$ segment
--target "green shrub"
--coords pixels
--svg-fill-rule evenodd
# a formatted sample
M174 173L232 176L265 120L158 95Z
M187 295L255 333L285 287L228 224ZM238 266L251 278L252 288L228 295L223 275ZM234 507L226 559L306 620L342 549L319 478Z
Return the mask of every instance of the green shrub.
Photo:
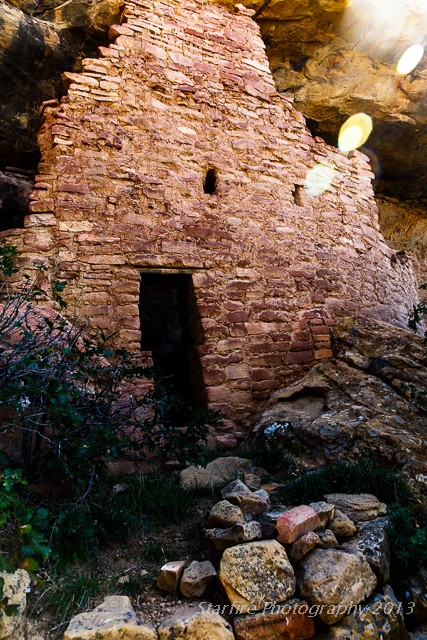
M173 500L169 497L171 486L154 479L129 482L130 491L124 496L111 495L100 480L105 462L120 457L148 459L154 454L162 460L173 456L183 462L203 463L209 426L220 422L220 415L212 411L195 412L183 428L172 419L181 400L156 383L147 392L147 379L152 378L152 370L139 361L138 356L109 346L114 336L98 335L90 339L85 335L86 323L66 320L58 314L42 311L39 304L43 298L38 283L46 269L43 263L37 264L34 280L24 275L21 280L15 267L16 247L0 247L0 273L3 279L0 289L0 433L0 447L8 455L0 460L0 469L13 468L18 481L28 481L35 490L41 489L46 498L40 498L38 510L29 505L28 495L21 492L14 494L14 509L25 514L16 530L26 536L25 559L29 559L29 542L39 545L39 553L45 553L41 539L36 539L41 526L45 535L51 539L55 557L69 559L86 557L113 536L124 535L141 525L141 520L146 514L170 520L180 518L194 499L187 494L175 490ZM53 288L53 294L61 309L67 307L61 295L65 283L59 282ZM0 538L9 535L10 522L0 522ZM31 523L42 514L44 518L37 530Z
M18 568L23 568L29 572L32 577L41 582L35 573L38 568L38 560L48 558L51 549L47 546L43 534L38 530L45 525L48 513L45 509L28 506L24 496L19 494L19 489L23 490L26 486L26 481L22 479L22 470L14 470L7 468L0 474L0 548L6 551L6 555L0 555L0 572L12 572ZM9 605L7 597L3 597L4 578L0 578L0 609L8 616L15 614L17 609L17 605Z

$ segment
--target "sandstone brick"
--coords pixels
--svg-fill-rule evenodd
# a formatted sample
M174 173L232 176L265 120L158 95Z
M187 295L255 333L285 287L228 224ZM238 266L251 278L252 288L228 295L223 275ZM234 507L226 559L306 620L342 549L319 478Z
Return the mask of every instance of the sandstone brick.
M301 351L299 352L291 352L287 353L282 357L282 361L286 364L299 364L308 363L313 361L314 357L313 351Z
M330 358L334 355L331 349L318 349L313 352L314 359L317 360L325 359Z
M238 365L233 365L226 367L226 372L227 378L234 380L234 379L247 378L249 375L249 369L248 365L244 364L236 364Z

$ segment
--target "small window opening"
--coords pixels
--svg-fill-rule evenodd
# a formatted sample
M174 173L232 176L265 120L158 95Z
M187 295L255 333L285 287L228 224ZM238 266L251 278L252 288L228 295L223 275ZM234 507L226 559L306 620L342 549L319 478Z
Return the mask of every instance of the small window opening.
M216 187L217 179L216 170L213 168L209 168L207 172L204 184L204 192L208 194L213 195L216 193Z

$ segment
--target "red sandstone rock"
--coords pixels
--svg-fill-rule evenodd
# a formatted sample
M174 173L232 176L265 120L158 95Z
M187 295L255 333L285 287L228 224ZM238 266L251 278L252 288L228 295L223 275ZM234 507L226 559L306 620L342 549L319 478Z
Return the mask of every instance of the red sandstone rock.
M277 612L262 612L251 615L239 616L234 619L234 629L236 640L274 640L280 638L292 640L305 640L313 637L315 631L313 617L309 617L309 606L305 601L294 598L276 607L279 611Z
M283 544L290 544L305 534L315 529L320 526L320 522L318 514L310 507L303 505L284 512L278 517L276 527L279 534L277 540Z

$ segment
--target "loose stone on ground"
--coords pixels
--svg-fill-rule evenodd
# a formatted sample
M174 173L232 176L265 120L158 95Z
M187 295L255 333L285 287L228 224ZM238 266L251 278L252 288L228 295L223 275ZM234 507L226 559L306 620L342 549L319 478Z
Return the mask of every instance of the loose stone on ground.
M157 634L154 628L148 625L140 623L132 608L129 598L125 596L108 596L103 603L91 611L80 614L73 618L63 636L63 640L116 640L116 638L126 638L126 640L157 640Z
M157 585L159 589L165 590L173 593L177 590L179 583L181 577L185 567L185 561L173 561L175 562L170 562L162 566L159 572L157 580Z
M184 571L181 579L180 586L181 593L186 597L200 597L205 591L207 586L211 584L216 576L216 572L215 569L210 561L199 562L193 561Z
M377 583L376 578L370 567L362 555L347 554L341 551L330 549L326 550L314 549L301 560L294 569L297 583L297 593L308 601L310 605L326 605L319 615L320 620L327 625L331 625L343 617L349 604L359 604L372 593ZM340 609L328 605L341 605Z
M159 640L234 640L234 635L230 624L222 617L218 614L214 613L208 613L209 602L202 602L177 612L163 621L158 630Z
M220 580L231 604L237 603L243 613L248 612L250 605L256 610L262 609L266 603L280 603L291 597L295 590L295 579L294 572L283 547L277 541L269 540L270 541L252 542L243 545L239 545L226 550L222 557L218 574Z

